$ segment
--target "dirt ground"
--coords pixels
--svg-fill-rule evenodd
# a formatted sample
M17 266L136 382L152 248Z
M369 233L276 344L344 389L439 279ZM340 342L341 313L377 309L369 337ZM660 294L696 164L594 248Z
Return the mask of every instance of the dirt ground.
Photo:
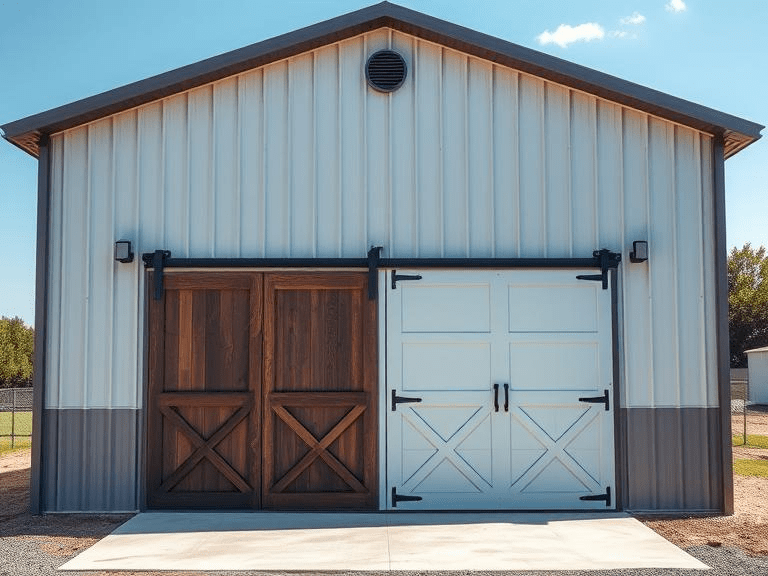
M768 435L768 405L760 405L758 406L750 406L748 410L747 431L747 435ZM743 411L739 413L733 413L731 418L732 424L732 434L742 434L744 426L744 418Z
M0 537L9 537L27 539L37 541L41 550L52 556L68 557L93 545L130 517L130 515L55 515L33 516L29 513L30 451L26 450L0 457L0 501L3 505L0 511Z
M0 538L16 538L34 541L45 554L55 557L70 557L94 544L128 519L131 515L55 515L33 516L29 514L30 451L23 451L0 457L0 502L4 503L0 511ZM648 526L681 548L704 545L715 546L734 546L753 556L768 556L768 482L768 478L734 476L735 515L728 517L684 518L665 519L653 518L639 518ZM749 415L748 434L768 434L768 411ZM734 458L751 458L768 459L768 450L749 449L734 447ZM742 414L734 414L732 427L736 433L743 427Z
M704 545L717 546L735 546L754 556L768 556L768 500L764 497L768 490L768 478L754 477L734 476L734 490L735 512L733 516L723 517L660 519L640 518L645 524L670 541L682 548Z
M682 548L701 545L720 546L735 546L754 556L768 556L768 500L765 496L768 492L768 478L739 476L734 475L734 515L729 517L692 518L676 519L642 519L644 523L669 540ZM768 435L768 406L755 406L748 409L747 435ZM733 446L733 459L755 459L768 460L768 450ZM732 417L732 433L741 434L744 427L744 413L734 413Z

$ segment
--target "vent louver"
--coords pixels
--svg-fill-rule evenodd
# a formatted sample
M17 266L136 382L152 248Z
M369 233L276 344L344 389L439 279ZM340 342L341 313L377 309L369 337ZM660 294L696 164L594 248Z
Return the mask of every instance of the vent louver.
M399 88L403 83L407 74L407 68L406 63L402 56L396 52L389 50L382 50L371 55L366 64L366 77L368 82L371 87L379 91L386 92L391 92Z

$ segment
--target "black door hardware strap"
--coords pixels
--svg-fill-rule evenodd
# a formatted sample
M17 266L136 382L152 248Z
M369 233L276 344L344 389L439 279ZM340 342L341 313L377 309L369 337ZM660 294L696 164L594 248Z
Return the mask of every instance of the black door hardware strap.
M392 487L391 494L391 504L393 508L396 507L398 502L419 501L423 500L423 498L419 496L414 496L398 495L396 491L396 487Z
M606 412L609 410L609 391L604 389L604 395L595 397L582 397L578 399L580 402L600 404L598 403L604 403Z
M593 257L598 260L598 264L601 270L601 273L597 275L577 275L577 279L582 280L601 281L603 290L608 289L608 270L612 268L617 268L619 263L621 260L621 253L614 253L606 249L602 249L593 252Z
M606 508L611 506L611 488L606 486L606 493L598 495L588 495L579 497L580 500L585 501L605 501Z
M391 287L394 291L397 287L397 281L414 281L421 280L423 277L420 275L398 275L396 270L392 270L391 277Z
M383 248L380 246L372 246L368 252L367 256L368 260L368 296L369 300L376 300L378 297L378 271L380 259L380 255Z
M161 300L163 297L164 288L163 277L163 272L167 262L171 256L171 252L166 250L157 250L152 253L146 253L142 255L142 259L145 264L145 267L154 269L154 300Z
M396 411L397 404L406 403L418 403L422 402L422 398L405 397L397 396L394 388L391 392L392 401L391 399L391 410Z

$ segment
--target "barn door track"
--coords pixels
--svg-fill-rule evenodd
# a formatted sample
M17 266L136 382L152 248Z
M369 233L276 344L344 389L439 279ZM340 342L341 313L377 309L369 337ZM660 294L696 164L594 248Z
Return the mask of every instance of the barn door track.
M165 571L247 570L264 571L489 571L540 570L608 570L636 568L709 569L700 562L626 514L610 513L307 513L254 512L244 513L152 513L139 514L59 569L66 570Z

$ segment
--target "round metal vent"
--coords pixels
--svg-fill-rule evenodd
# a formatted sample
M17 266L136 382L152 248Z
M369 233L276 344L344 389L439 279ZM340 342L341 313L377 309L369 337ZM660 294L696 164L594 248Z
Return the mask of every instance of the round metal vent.
M407 73L407 68L406 63L402 56L396 52L389 50L381 50L370 56L366 64L366 77L369 84L372 88L384 92L390 92L399 88L405 80Z

